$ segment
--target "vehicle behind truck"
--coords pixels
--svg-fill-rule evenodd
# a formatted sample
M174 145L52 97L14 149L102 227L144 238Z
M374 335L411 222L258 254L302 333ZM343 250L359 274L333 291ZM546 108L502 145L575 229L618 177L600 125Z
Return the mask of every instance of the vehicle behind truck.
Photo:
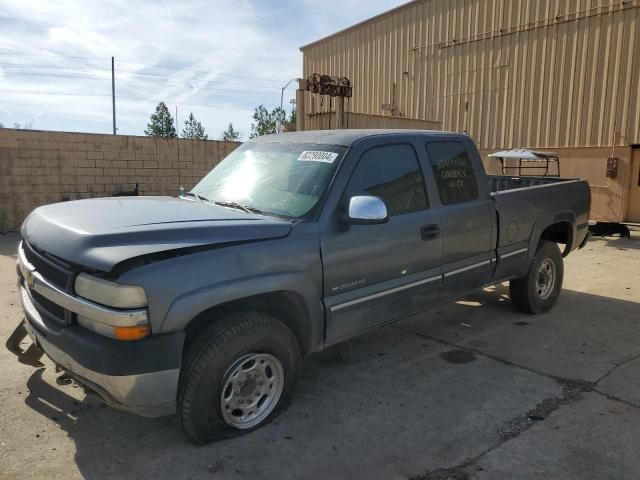
M25 316L6 344L23 362L38 366L43 355L111 406L145 416L177 415L189 440L199 444L247 432L267 423L290 403L303 357L381 325L416 314L494 284L508 281L512 303L528 314L544 314L556 304L563 284L563 257L586 243L590 197L588 183L580 179L488 177L471 138L454 133L400 130L344 130L270 135L246 142L227 157L191 190L178 197L126 197L84 200L48 205L35 209L24 222L18 256L19 291ZM19 344L29 335L33 343L24 351Z

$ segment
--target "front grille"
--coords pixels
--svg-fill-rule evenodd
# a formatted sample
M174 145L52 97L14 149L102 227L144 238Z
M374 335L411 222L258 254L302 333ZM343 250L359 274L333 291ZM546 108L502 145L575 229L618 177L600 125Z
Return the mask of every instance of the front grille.
M71 276L71 272L45 258L31 247L28 243L23 241L23 248L25 256L28 262L34 266L36 271L40 273L44 278L62 290L67 291L69 287L69 280Z
M70 283L73 276L72 271L46 257L41 253L37 251L24 240L22 246L26 260L31 264L40 275L49 282L65 292L69 292L71 287ZM55 303L33 290L29 289L31 297L37 309L48 318L63 326L70 322L72 314L61 306Z
M65 315L66 310L62 307L54 303L33 290L29 290L32 298L39 310L43 311L53 317L57 322L62 324L66 324Z

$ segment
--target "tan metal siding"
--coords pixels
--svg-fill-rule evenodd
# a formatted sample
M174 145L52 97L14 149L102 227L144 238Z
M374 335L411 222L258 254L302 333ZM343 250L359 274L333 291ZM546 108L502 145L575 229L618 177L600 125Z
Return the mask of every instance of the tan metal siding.
M305 77L315 72L350 77L355 88L346 110L364 114L389 115L382 110L382 103L395 103L404 117L442 121L444 130L466 131L476 139L481 148L595 146L624 145L640 142L640 1L584 0L419 0L303 48L303 73ZM307 95L306 112L329 111L329 102Z

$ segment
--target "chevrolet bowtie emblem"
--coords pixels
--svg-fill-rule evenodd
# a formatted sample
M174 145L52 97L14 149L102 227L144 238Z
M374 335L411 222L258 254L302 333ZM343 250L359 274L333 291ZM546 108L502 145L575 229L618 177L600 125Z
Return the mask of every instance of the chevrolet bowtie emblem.
M34 288L35 282L35 278L32 272L26 269L23 272L25 282L29 288L30 289Z

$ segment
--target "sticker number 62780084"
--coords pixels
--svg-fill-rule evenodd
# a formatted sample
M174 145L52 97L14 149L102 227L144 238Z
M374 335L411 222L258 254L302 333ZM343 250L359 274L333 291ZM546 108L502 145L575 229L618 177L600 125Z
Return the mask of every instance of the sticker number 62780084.
M313 161L327 163L333 163L339 154L334 152L318 151L303 151L298 158L298 161Z

